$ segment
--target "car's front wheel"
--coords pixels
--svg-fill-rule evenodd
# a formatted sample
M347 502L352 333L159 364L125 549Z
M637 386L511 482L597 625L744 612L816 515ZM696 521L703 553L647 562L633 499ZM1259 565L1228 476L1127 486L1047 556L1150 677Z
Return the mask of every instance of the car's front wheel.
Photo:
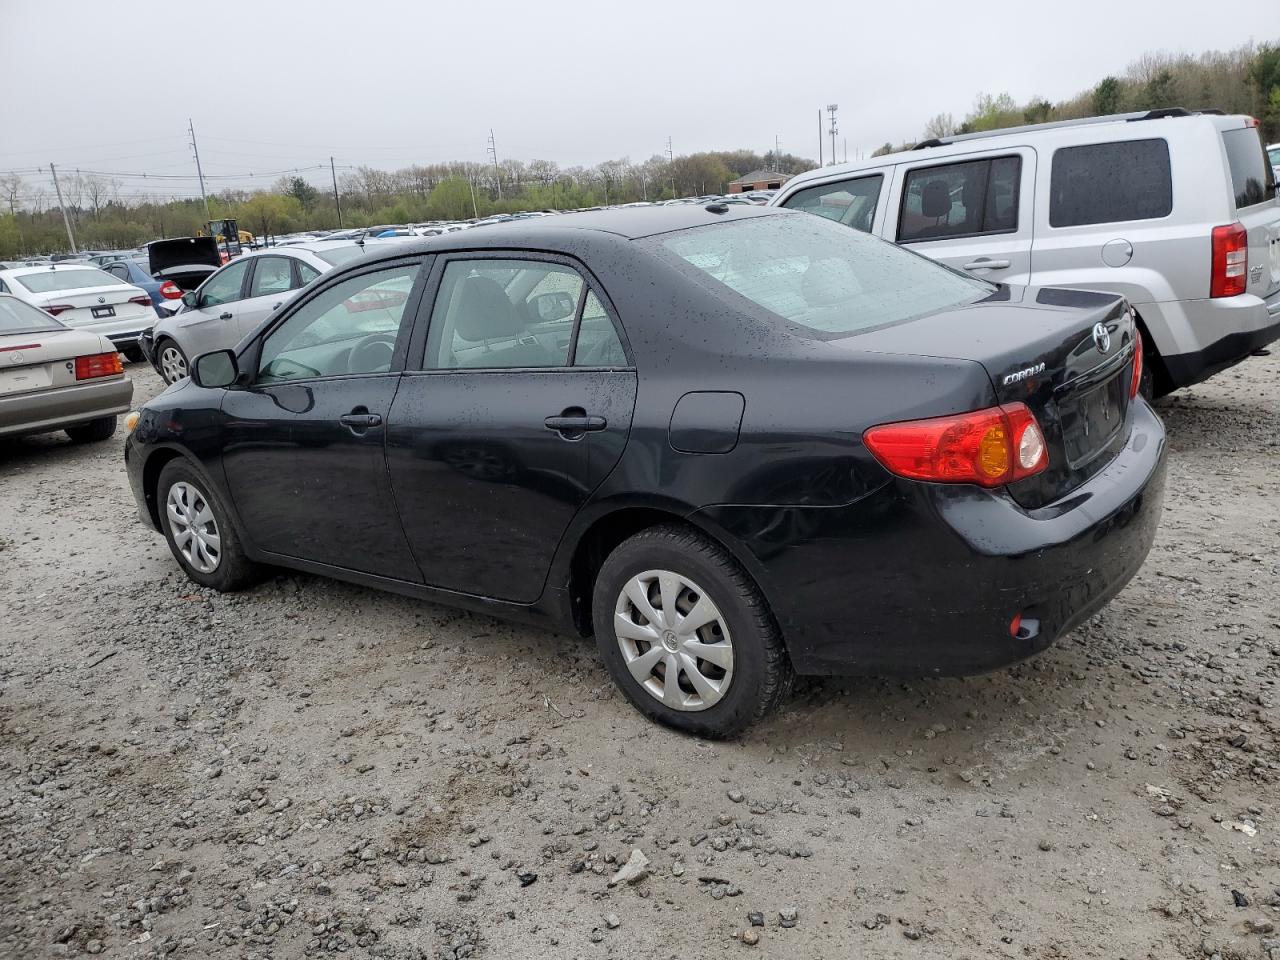
M186 355L178 344L170 338L163 338L156 345L156 355L161 374L166 383L171 384L184 377L188 376L188 361Z
M66 428L65 432L73 443L99 442L108 439L115 433L117 425L117 417L113 415L96 419L84 424Z
M258 578L259 568L244 552L241 539L226 508L203 477L184 460L176 459L165 465L159 477L156 492L163 531L172 553L187 576L195 582L222 592L237 590L254 582Z
M639 711L663 724L702 736L727 737L738 733L773 709L788 691L794 675L777 626L759 589L725 549L695 530L676 524L647 529L623 542L608 556L597 577L593 598L593 619L599 652L615 681Z

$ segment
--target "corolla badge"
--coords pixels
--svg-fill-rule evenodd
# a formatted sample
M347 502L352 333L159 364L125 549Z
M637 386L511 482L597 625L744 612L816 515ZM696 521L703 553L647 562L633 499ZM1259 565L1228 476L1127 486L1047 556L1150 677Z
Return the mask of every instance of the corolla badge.
M1025 380L1044 371L1046 366L1045 361L1030 367L1019 370L1005 376L1002 381L1003 386L1007 386Z
M1100 353L1106 353L1110 349L1111 341L1109 332L1107 327L1104 323L1098 322L1094 327L1092 333L1093 340Z

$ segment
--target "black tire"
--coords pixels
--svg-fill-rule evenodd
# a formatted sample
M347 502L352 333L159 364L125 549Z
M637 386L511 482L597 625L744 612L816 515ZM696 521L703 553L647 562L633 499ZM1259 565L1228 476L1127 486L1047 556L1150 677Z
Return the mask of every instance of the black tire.
M146 358L143 352L139 346L131 346L120 351L128 362L133 363L143 362Z
M105 441L115 433L117 425L117 417L113 415L93 420L86 424L66 428L65 432L73 443L84 443Z
M659 723L704 737L723 738L736 735L774 709L790 689L794 674L777 625L757 585L724 548L690 527L673 524L648 528L620 544L605 560L595 581L593 596L593 622L600 656L619 687L638 710ZM631 578L650 570L668 570L697 584L720 612L732 640L733 660L729 685L718 702L701 710L679 710L665 704L633 677L627 667L614 626L615 609L624 588Z
M223 592L239 590L256 582L261 576L261 567L245 555L242 539L225 505L216 491L185 459L177 458L165 465L159 476L156 489L156 499L163 532L173 555L188 578L201 585ZM170 491L180 482L194 491L211 512L215 530L219 541L216 562L212 570L199 570L177 545L172 519L167 508Z
M188 372L181 375L185 376L189 371L189 361L183 350L172 338L163 337L155 343L154 349L156 361L155 365L161 374L163 380L168 384L176 382L181 376L171 378L165 371L165 350L173 349L181 360L182 368Z

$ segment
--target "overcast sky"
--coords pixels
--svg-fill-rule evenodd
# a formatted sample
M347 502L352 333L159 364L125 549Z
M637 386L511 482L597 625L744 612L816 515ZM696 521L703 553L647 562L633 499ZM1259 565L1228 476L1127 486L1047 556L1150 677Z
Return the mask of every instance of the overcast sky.
M905 2L876 4L682 0L446 3L400 0L122 0L118 2L4 2L0 42L0 171L48 165L135 174L193 175L186 121L193 119L205 172L212 187L268 185L285 169L336 163L391 167L453 159L484 160L491 126L500 158L547 159L568 166L626 157L638 162L664 150L669 135L676 153L745 146L764 152L779 136L783 150L817 159L819 107L838 103L841 153L867 152L883 142L916 138L929 117L944 110L962 118L980 91L1061 100L1124 68L1145 50L1199 51L1280 37L1278 1L1122 0L988 4ZM193 179L160 182L164 192L188 196L197 190ZM126 191L147 183L130 175Z

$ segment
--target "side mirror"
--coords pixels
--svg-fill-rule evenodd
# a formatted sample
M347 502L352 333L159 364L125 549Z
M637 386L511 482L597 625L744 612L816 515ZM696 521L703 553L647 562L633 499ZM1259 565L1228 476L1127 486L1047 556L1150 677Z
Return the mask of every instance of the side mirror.
M182 303L189 309L195 309L197 302L197 296L195 291L188 291L183 294L181 298Z
M198 386L210 388L225 388L235 383L239 375L237 359L233 350L221 350L199 355L192 366L191 378Z
M576 308L576 300L566 292L560 291L554 291L537 295L530 302L531 309L538 322L546 322L562 320L572 316Z

